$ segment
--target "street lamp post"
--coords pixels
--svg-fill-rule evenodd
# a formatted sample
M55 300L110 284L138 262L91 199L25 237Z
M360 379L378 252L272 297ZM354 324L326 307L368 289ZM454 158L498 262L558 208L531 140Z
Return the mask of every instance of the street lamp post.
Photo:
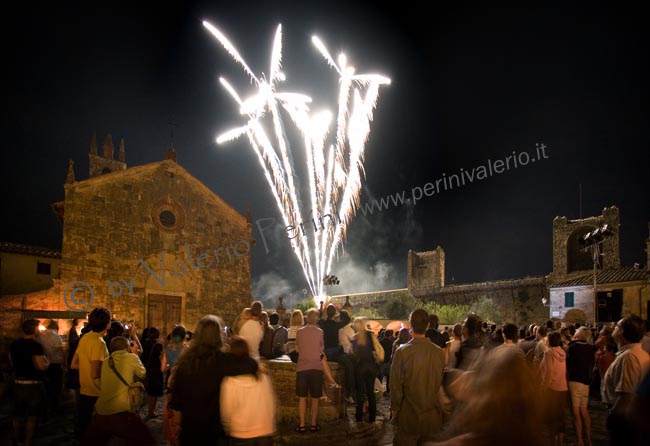
M601 253L600 252L600 244L596 244L591 246L592 257L593 263L593 282L594 304L594 326L597 327L598 315L597 311L598 307L597 288L597 268L600 258Z
M594 326L597 326L598 316L597 280L597 268L600 262L600 257L604 255L601 251L602 244L614 234L614 230L607 224L603 224L603 225L584 235L580 241L584 245L583 252L590 252L592 257L593 265L593 290L594 312Z

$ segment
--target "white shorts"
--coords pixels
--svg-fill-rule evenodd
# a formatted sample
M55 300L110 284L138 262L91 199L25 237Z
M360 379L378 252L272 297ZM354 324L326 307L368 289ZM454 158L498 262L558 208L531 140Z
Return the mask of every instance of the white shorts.
M588 406L589 396L589 386L585 384L579 382L569 381L568 384L573 408L574 407L580 407L585 408Z

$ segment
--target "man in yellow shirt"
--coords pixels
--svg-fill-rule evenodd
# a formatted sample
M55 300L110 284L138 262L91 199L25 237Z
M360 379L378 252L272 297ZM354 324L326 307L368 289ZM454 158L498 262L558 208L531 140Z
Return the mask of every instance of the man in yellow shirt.
M71 368L79 370L80 394L77 406L78 417L77 434L78 440L82 437L91 420L94 406L100 394L100 380L103 361L109 354L103 337L110 326L111 314L107 308L97 307L89 314L88 325L90 331L82 336L72 362Z
M113 436L127 440L129 444L135 444L143 446L155 445L155 440L137 412L130 412L129 387L136 379L143 379L146 375L146 371L138 356L129 351L130 347L129 340L121 335L111 339L110 348L113 353L102 363L101 380L101 391L95 406L96 413L84 435L82 443L85 446L105 445ZM118 377L117 372L122 378ZM126 385L122 380L126 381Z

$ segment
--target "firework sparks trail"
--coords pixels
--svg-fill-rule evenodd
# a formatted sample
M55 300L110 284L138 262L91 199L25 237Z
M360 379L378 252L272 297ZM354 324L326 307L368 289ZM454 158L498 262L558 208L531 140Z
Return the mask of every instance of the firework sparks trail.
M214 26L204 20L203 24L242 68L257 89L253 95L244 100L224 78L218 79L238 105L240 114L247 118L246 124L226 131L217 138L217 143L221 144L247 135L261 166L285 225L297 231L298 235L290 238L291 247L298 259L312 294L316 297L324 295L324 276L330 273L334 257L346 236L346 227L357 211L362 178L365 174L363 167L365 144L368 138L379 91L379 86L390 84L390 78L376 74L357 74L344 54L340 54L336 62L320 39L314 35L311 42L339 76L338 108L333 143L327 143L332 114L326 110L310 115L311 98L303 94L276 91L277 83L287 80L282 70L282 26L278 25L273 42L268 80L264 75L256 75L226 36ZM301 133L306 159L309 211L303 214L311 216L315 232L311 239L306 233L302 218L301 197L295 180L296 174L281 112L286 113ZM267 136L263 123L270 121L273 137ZM330 220L326 226L323 221L327 216Z

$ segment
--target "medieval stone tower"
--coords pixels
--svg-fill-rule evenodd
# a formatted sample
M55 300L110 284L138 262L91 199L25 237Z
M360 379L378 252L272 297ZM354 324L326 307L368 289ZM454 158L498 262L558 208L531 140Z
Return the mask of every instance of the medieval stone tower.
M424 252L417 252L409 250L408 255L407 278L407 286L409 290L414 296L418 296L434 290L444 287L445 265L445 252L439 245L435 250Z
M565 217L556 217L553 222L553 271L551 275L552 282L557 282L572 278L590 272L593 268L593 261L589 252L584 252L580 241L584 235L606 223L614 230L615 234L604 242L600 264L601 269L620 268L619 241L619 230L620 220L618 207L612 206L604 209L602 215L573 220L569 220Z

